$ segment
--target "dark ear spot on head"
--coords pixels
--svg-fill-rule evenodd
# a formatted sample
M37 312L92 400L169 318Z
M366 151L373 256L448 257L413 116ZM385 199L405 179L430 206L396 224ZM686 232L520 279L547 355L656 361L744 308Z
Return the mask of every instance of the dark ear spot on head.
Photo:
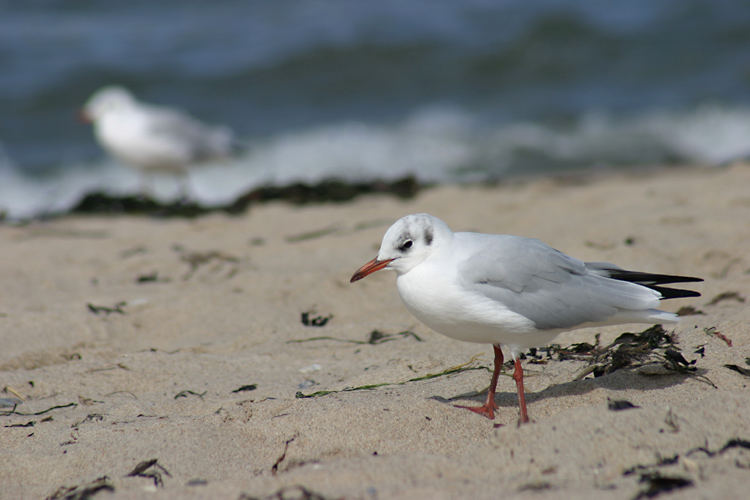
M426 245L430 246L433 240L433 233L431 228L426 228L424 236L425 239Z

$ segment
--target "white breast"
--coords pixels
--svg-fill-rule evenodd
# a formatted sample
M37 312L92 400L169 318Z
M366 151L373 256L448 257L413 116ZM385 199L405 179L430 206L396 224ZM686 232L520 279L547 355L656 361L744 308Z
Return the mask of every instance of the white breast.
M189 160L189 152L185 146L174 141L170 141L149 133L149 128L144 115L136 111L123 111L102 117L97 123L95 131L102 145L114 155L130 165L144 169L165 170L179 170L185 167Z
M559 332L541 331L536 329L532 321L521 315L511 311L501 303L461 287L453 271L456 266L445 265L437 259L429 259L408 272L399 276L397 280L398 291L408 310L417 318L435 331L458 340L481 343L497 343L509 345L530 346L548 343Z

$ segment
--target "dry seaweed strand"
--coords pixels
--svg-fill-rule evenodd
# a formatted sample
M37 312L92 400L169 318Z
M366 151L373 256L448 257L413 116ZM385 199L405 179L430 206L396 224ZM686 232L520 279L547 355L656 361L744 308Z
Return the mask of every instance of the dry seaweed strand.
M647 472L640 475L639 483L645 483L646 487L639 492L633 499L638 500L644 498L652 498L667 492L694 486L694 482L690 479L678 476L667 476L657 472Z
M333 317L333 313L326 316L319 315L315 315L315 311L311 310L312 311L306 311L301 313L301 323L306 326L317 327L324 327Z
M88 500L96 494L102 491L114 492L116 490L107 475L100 477L88 484L70 487L66 486L59 487L52 495L46 497L46 500Z
M141 477L153 479L155 487L162 487L163 485L162 473L169 477L172 477L168 470L159 463L157 458L152 459L140 462L135 467L130 473L126 474L126 477Z
M279 465L283 462L286 457L287 452L290 444L292 442L297 438L294 436L289 439L285 441L283 453L277 459L274 463L271 469L272 475L277 475Z
M127 301L121 301L112 306L113 307L95 305L91 303L87 303L86 305L89 311L96 315L103 313L107 316L113 313L117 313L123 315L127 313L122 308L127 305Z
M404 385L408 383L422 381L467 371L480 370L491 371L487 366L470 366L476 361L477 355L466 363L449 368L441 372L433 374L427 374L422 376L411 378L405 381L397 382L387 382L371 384L353 387L348 387L338 390L323 390L308 394L297 392L295 398L314 398L336 393L347 392L362 390L369 390L381 387L389 386Z
M74 407L79 404L72 402L67 404L61 405L57 405L53 406L41 411L28 413L24 412L20 412L16 411L17 405L14 405L12 409L0 411L0 416L18 415L25 416L36 416L41 415L54 410L59 409L65 408Z
M196 396L200 398L202 400L205 395L207 394L207 391L200 393L190 390L183 390L176 394L174 397L175 400L181 398L186 398L190 395Z
M714 305L722 301L727 300L735 300L741 303L745 303L745 298L741 296L738 292L734 291L728 291L720 293L716 296L710 301L706 305Z
M409 330L405 330L394 334L390 334L384 333L378 330L372 330L369 335L367 340L344 339L330 336L319 336L302 339L293 339L286 342L287 343L301 343L314 341L329 340L346 343L362 345L368 344L372 345L376 345L400 338L413 338L419 342L424 341L417 334Z

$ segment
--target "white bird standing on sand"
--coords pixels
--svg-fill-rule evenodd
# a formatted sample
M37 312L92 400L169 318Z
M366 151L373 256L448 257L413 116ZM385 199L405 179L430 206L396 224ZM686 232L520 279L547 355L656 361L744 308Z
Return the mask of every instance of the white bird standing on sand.
M181 194L187 194L187 174L190 167L209 160L230 157L233 144L233 134L228 128L208 126L180 111L139 102L125 87L109 86L96 91L86 103L81 114L86 121L93 123L95 137L103 148L122 162L139 170L144 174L163 173L181 177Z
M458 340L492 344L494 351L494 369L485 405L477 407L461 406L492 419L497 406L494 400L496 386L503 361L502 344L509 348L515 367L513 377L516 382L520 409L520 422L528 422L523 385L523 375L519 355L529 347L546 345L562 332L573 329L608 324L677 322L677 315L656 309L661 299L700 296L697 292L660 286L670 283L703 281L697 278L628 271L608 263L580 261L555 250L539 240L509 235L496 235L466 232L453 233L443 221L428 214L412 214L399 219L385 233L377 257L361 267L351 278L351 283L383 268L396 271L398 292L409 311L433 330Z

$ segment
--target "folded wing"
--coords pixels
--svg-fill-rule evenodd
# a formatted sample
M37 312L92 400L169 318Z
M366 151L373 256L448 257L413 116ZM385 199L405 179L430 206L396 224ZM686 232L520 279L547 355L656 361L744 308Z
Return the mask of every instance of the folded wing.
M685 297L700 295L695 292L659 286L665 283L696 281L700 279L626 271L610 264L584 262L561 253L538 240L513 236L471 234L470 238L478 243L470 246L473 250L462 256L459 272L463 286L486 298L499 302L512 311L527 317L540 329L561 329L572 328L582 324L603 323L630 317L633 321L659 319L670 320L674 315L656 310L661 298Z

